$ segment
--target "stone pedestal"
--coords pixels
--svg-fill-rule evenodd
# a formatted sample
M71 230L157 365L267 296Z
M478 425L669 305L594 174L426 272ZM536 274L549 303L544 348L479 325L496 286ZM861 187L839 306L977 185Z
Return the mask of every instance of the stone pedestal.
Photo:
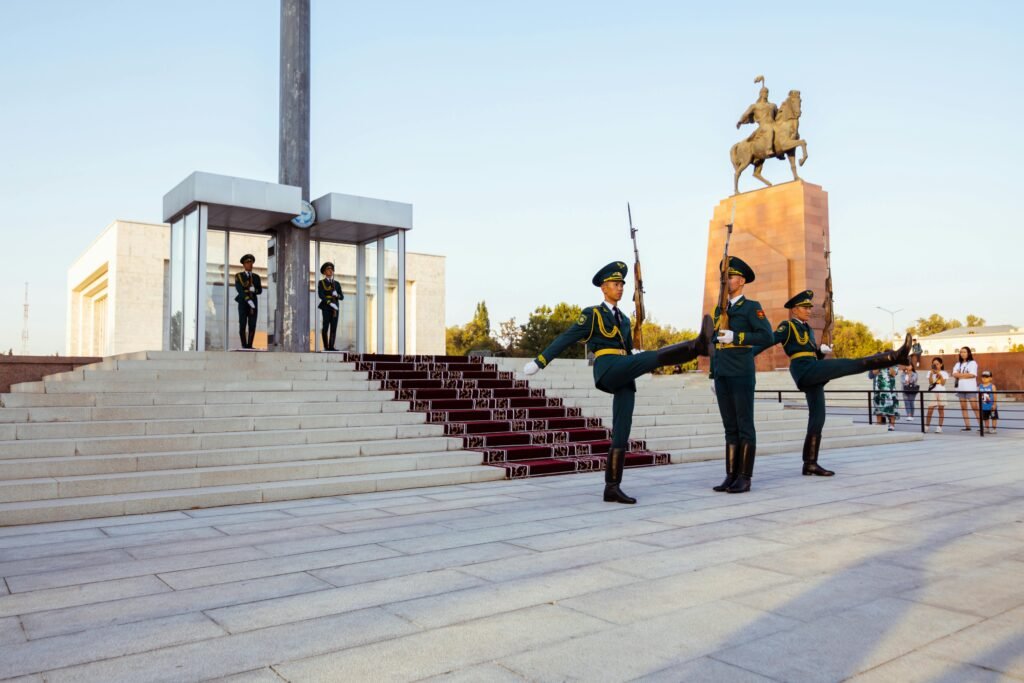
M723 252L726 229L735 202L734 230L730 244L730 254L741 258L755 270L756 281L745 288L745 297L760 301L773 327L789 317L783 304L796 293L811 288L815 293L811 322L819 341L824 322L823 301L827 274L824 246L829 230L827 193L819 186L798 180L723 199L715 208L709 227L703 311L712 314L720 292L719 265ZM779 345L757 357L757 370L762 371L788 367L788 359ZM701 368L706 370L707 360L701 358Z

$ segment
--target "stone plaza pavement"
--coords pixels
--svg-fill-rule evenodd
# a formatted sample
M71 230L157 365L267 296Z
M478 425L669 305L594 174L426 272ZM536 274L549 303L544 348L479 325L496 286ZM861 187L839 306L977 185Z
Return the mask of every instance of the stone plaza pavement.
M1024 681L1024 438L1002 434L975 440L932 435L920 442L823 452L822 463L839 471L833 479L801 477L798 453L758 458L753 493L735 496L710 491L723 475L720 461L626 471L624 489L641 500L635 507L601 503L601 473L1 528L0 545L0 677L28 681L406 681L607 681Z

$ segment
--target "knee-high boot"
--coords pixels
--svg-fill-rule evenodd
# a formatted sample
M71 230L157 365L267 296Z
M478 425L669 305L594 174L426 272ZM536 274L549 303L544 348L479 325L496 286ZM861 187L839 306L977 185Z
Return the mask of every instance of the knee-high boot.
M621 490L620 485L622 480L625 460L625 449L612 447L609 451L605 473L605 488L603 498L605 502L616 502L626 504L636 504L636 499L628 496Z
M898 365L909 365L910 351L912 344L912 336L909 332L905 338L904 343L899 349L887 351L860 359L862 366L864 370L873 370L886 368Z
M752 474L756 450L756 444L749 442L741 442L739 446L738 464L739 468L739 472L732 485L725 490L729 493L741 493L748 492L751 487Z
M803 475L829 476L833 476L835 473L818 465L817 460L821 442L821 434L806 434L803 450Z
M738 473L737 461L738 449L738 444L726 444L726 450L725 461L727 474L724 480L720 485L713 487L713 491L722 492L727 490L734 482Z
M702 321L701 330L698 336L688 341L664 347L656 351L659 365L676 365L688 363L700 356L708 356L714 336L714 324L710 316L705 315Z

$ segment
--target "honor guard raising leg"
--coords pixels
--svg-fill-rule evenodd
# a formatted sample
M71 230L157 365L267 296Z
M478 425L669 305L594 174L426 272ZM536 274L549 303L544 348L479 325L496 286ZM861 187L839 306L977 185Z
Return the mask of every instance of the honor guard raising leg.
M263 293L260 276L252 271L255 259L252 254L245 254L241 259L243 270L237 273L235 279L235 288L237 293L235 299L238 305L239 334L242 349L252 349L256 328L258 313L258 295Z
M612 440L606 464L604 501L631 504L637 500L626 495L620 488L629 440L636 390L635 379L661 366L682 364L708 354L714 333L713 324L709 316L705 316L699 336L691 340L652 351L633 352L629 317L622 314L617 305L623 295L627 265L622 262L613 262L598 271L591 282L600 288L604 296L603 303L583 309L575 324L553 341L538 357L524 366L524 374L532 375L545 367L568 347L577 342L585 343L595 357L593 372L595 387L613 396Z
M324 351L338 351L335 347L337 329L340 316L340 301L344 299L340 284L334 278L334 263L326 262L320 267L320 273L325 277L318 282L317 290L319 301L318 307L322 312L322 342Z
M792 297L784 306L791 311L791 318L776 327L771 344L754 348L755 355L776 344L781 344L790 360L789 371L798 389L805 394L808 410L808 424L803 450L803 475L831 476L835 473L820 466L818 460L822 432L826 417L825 385L831 380L872 370L908 364L912 348L912 336L908 333L901 348L857 359L825 359L832 349L824 344L818 345L809 322L814 294L812 290L806 290Z
M716 306L714 316L717 340L711 362L711 376L725 431L726 449L726 479L713 490L731 493L742 493L750 490L756 450L756 436L754 420L754 392L756 381L753 347L768 344L772 338L772 328L759 302L745 298L743 292L745 285L754 281L755 274L752 268L738 257L730 256L728 264L728 290L729 302L727 308L728 328L722 328L722 306Z

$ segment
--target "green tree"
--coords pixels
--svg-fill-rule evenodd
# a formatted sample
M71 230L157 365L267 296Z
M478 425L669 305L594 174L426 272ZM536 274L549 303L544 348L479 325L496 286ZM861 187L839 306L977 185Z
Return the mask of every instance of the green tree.
M832 348L836 358L856 358L874 354L884 350L887 345L873 335L867 325L861 322L847 320L837 315L835 322Z
M966 327L977 327L984 326L987 321L983 318L979 317L969 313L966 317Z
M909 327L907 331L915 336L924 337L932 335L950 329L962 327L961 322L955 319L951 319L947 320L938 314L933 314L926 318L919 318L914 326Z
M501 323L496 338L505 354L509 356L517 356L521 355L521 346L523 334L523 328L517 324L514 317Z
M1017 344L1013 344L1008 348L1009 352L1024 352L1024 343Z
M519 342L519 350L524 356L534 357L539 354L560 334L576 323L582 312L581 307L561 302L553 308L545 305L539 306L531 314L527 323L521 327L522 333ZM581 344L576 344L569 347L561 356L565 358L583 358L585 354L585 346Z
M642 328L642 333L645 350L655 350L661 347L686 341L696 336L696 332L689 330L678 330L670 325L662 325L653 320L649 319L644 321ZM667 366L656 369L653 374L678 374L683 372L695 370L697 366L697 359L683 365Z
M477 305L473 319L464 326L454 326L446 328L446 353L450 355L465 355L474 350L483 350L494 352L501 350L501 346L494 338L491 333L489 315L485 301L481 301Z

